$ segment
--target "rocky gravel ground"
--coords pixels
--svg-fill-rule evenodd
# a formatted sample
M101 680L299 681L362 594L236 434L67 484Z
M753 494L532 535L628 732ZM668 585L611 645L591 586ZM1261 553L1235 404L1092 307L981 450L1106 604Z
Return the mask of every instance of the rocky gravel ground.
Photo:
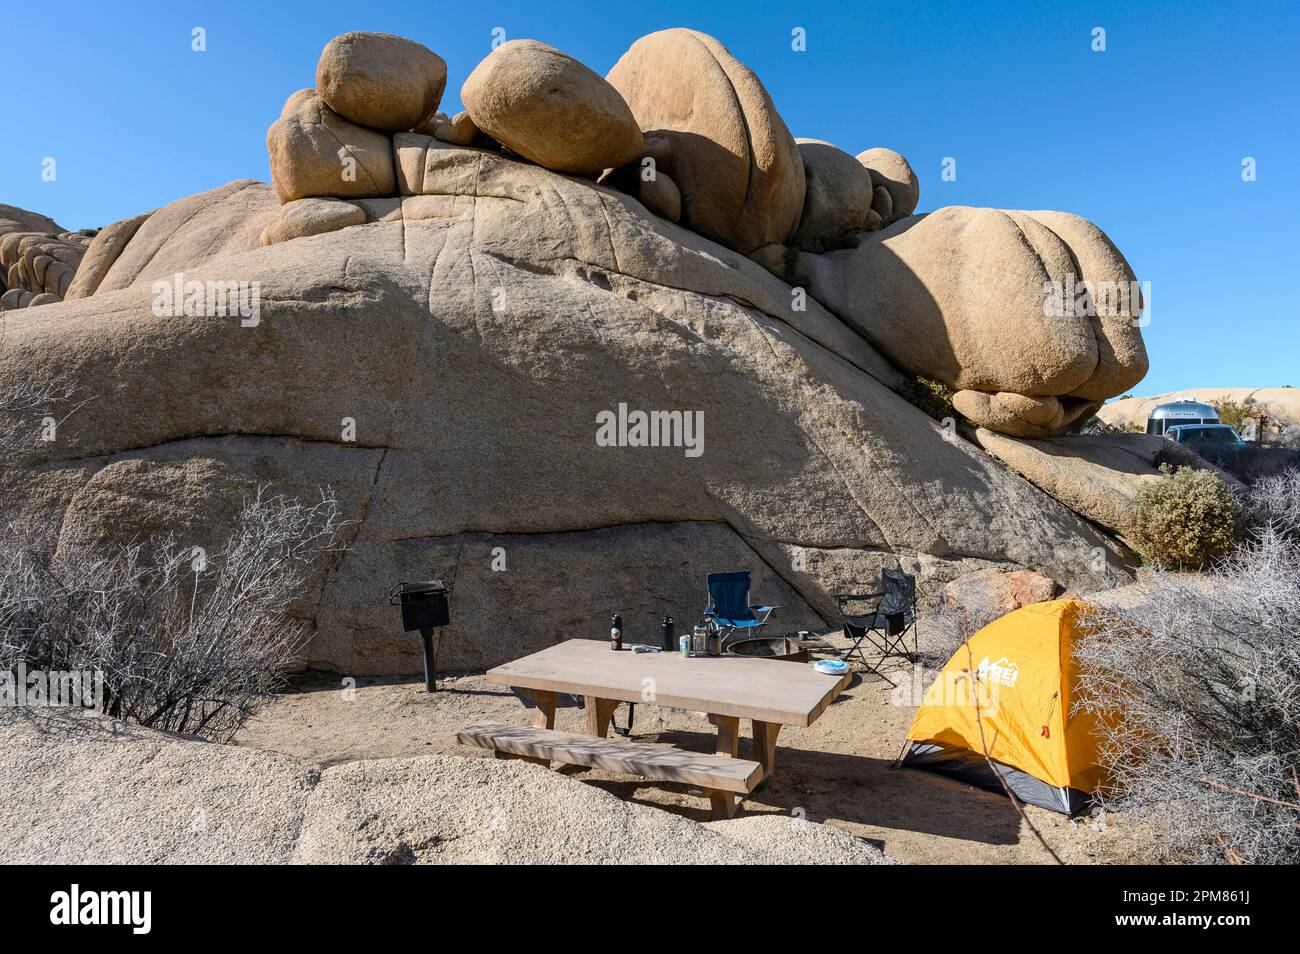
M871 864L887 861L879 849L834 828L786 816L756 817L737 823L703 825L691 819L623 799L560 773L519 762L437 755L359 760L324 768L293 757L174 737L106 720L46 711L0 714L0 776L6 796L0 803L0 824L9 835L0 851L3 863L287 863L772 864L805 862Z

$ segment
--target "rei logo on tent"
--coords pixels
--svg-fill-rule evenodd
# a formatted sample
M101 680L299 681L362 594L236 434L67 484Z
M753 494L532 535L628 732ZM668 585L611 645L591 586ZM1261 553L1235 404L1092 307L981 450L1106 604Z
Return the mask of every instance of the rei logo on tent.
M978 668L979 675L994 685L999 685L1010 688L1015 686L1019 673L1018 664L1010 661L1004 656L994 663L990 664L989 657L985 656Z

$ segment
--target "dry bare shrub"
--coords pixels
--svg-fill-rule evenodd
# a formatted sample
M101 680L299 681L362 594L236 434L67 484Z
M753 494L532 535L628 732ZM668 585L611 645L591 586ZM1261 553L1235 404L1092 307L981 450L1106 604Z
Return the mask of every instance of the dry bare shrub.
M21 661L29 670L103 672L105 713L154 728L225 741L282 683L310 633L308 621L287 616L290 605L299 598L315 562L336 544L339 526L337 501L327 495L310 507L281 496L259 492L244 504L226 548L196 564L191 549L168 539L111 548L106 555L89 549L54 550L52 535L12 527L0 549L0 668L14 669Z
M969 637L1006 613L991 604L976 610L962 606L958 606L945 599L940 599L926 616L924 629L918 640L918 660L927 667L938 670L945 666L957 651L965 645Z
M288 615L318 564L339 544L341 525L337 501L328 493L309 506L262 488L246 499L224 548L194 563L194 550L169 537L93 548L58 541L57 528L0 513L0 670L14 671L21 663L30 671L103 673L106 713L159 729L225 741L281 683L309 634L309 622ZM0 397L0 467L30 466L34 446L39 450L37 421L69 394L54 383L28 382Z
M1300 857L1300 637L1300 545L1294 533L1300 506L1300 476L1276 485L1264 516L1255 516L1247 543L1206 575L1153 574L1142 605L1118 611L1100 610L1088 615L1077 651L1081 668L1078 707L1120 715L1101 738L1102 758L1114 775L1117 790L1106 799L1110 808L1132 813L1151 825L1153 858L1205 862L1295 863Z
M1260 478L1247 488L1243 507L1248 529L1254 534L1269 527L1295 545L1300 546L1300 469L1292 469Z
M77 409L66 409L73 394L73 387L63 377L52 375L46 378L27 377L0 391L0 464L7 467L24 465L39 456L41 423L47 417L58 423Z
M1197 568L1230 551L1239 538L1240 510L1223 480L1213 471L1160 464L1166 479L1143 486L1135 500L1136 516L1133 535L1137 550L1152 563L1179 568Z

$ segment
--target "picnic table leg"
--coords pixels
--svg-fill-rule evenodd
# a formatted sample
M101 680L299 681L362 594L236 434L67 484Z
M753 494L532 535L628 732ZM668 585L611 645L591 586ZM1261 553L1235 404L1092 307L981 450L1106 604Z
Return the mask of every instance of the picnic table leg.
M555 715L557 703L557 691L525 689L521 692L535 703L534 728L554 729Z
M535 728L553 729L558 694L554 691L526 689L520 689L520 694L530 699L535 705L533 724ZM493 755L495 759L517 759L548 767L550 763L549 759L538 758L507 753L500 750L494 750Z
M716 754L734 758L738 755L739 717L710 714L707 719L718 728L718 735L715 747ZM708 789L712 810L712 817L716 819L728 819L733 818L740 799L732 793Z
M587 734L603 738L607 736L613 714L619 704L618 700L605 699L593 696L585 696L584 701L587 729Z
M755 759L763 766L764 773L761 783L765 783L775 774L775 757L776 741L782 724L753 720L752 725L753 746Z

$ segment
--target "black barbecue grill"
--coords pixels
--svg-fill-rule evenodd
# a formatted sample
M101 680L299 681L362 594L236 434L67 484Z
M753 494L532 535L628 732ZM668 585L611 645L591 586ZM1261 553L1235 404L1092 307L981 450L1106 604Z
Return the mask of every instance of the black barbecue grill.
M436 692L436 651L434 645L434 630L449 625L448 587L439 579L425 582L399 583L390 592L390 605L397 605L401 607L403 629L407 632L418 631L422 638L426 692Z

